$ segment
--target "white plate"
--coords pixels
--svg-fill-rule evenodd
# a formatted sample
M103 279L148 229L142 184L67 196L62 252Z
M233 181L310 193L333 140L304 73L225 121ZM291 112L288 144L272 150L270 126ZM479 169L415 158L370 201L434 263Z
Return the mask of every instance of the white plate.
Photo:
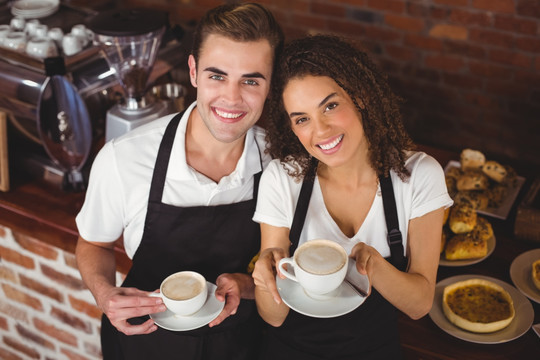
M515 286L526 296L530 299L540 304L540 291L534 284L532 278L532 263L540 258L540 249L534 249L521 254L514 259L510 267L510 276Z
M297 282L287 279L282 279L276 276L276 282L279 293L284 303L294 310L304 315L319 318L330 318L340 316L348 313L354 310L364 302L366 297L360 296L352 286L344 281L337 290L337 296L326 300L316 300L308 296Z
M18 16L26 18L39 18L43 17L48 16L58 11L59 7L59 0L19 0L14 2L12 6L11 11L14 16Z
M177 316L168 310L164 312L158 313L150 314L150 318L154 320L157 325L165 329L173 331L186 331L196 329L206 325L217 317L224 307L225 303L216 299L215 292L217 286L207 281L208 293L208 297L206 302L198 312L190 316Z
M496 208L490 207L483 210L477 210L477 213L501 219L505 220L507 218L508 214L511 209L514 202L521 188L525 181L525 177L517 176L516 181L516 186L508 188L508 192L506 196L503 200L500 206ZM460 162L452 160L453 161L449 161L444 170L445 174L451 167L461 167Z
M444 250L442 254L441 252L439 264L440 266L455 267L472 265L482 261L488 257L492 254L495 248L496 242L495 236L492 236L487 242L487 252L486 256L480 258L461 260L447 260L444 256Z
M516 339L528 331L532 324L534 319L534 311L532 305L528 299L515 288L507 283L494 278L480 275L467 274L452 277L442 280L436 285L434 303L429 315L434 323L445 332L457 338L470 342L486 344L495 344L507 342ZM504 288L511 296L514 304L515 312L515 317L511 323L505 328L492 333L473 333L460 328L451 323L446 317L442 309L442 300L443 292L445 287L456 282L467 280L473 278L477 278L487 280L495 283Z

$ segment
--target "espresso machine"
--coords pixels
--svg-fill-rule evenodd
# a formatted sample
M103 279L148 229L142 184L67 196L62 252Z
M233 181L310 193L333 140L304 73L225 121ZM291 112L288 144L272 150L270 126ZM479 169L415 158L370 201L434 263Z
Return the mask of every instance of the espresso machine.
M88 22L88 26L95 34L94 43L101 48L110 67L115 74L123 90L124 95L122 99L107 112L106 119L105 141L108 141L144 124L170 113L168 103L155 98L147 90L148 79L153 67L160 44L168 23L168 14L162 11L131 9L120 9L103 12L95 16Z

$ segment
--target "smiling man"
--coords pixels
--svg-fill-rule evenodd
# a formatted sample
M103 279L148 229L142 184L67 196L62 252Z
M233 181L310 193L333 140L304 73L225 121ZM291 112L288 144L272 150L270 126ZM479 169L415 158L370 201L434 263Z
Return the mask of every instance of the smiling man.
M142 359L161 358L204 359L253 359L259 347L259 320L254 303L254 283L246 268L260 246L260 228L252 220L260 174L270 159L265 153L265 132L255 125L262 113L269 90L274 60L283 42L282 31L269 11L257 4L222 5L208 12L200 22L195 32L193 49L188 61L191 84L197 89L197 100L182 114L174 114L150 123L107 143L94 160L85 202L76 220L80 235L76 252L79 269L84 281L94 296L100 309L104 312L101 335L104 359ZM157 326L161 324L148 314L160 313L172 330L187 330L173 318L168 319L161 298L149 296L169 274L184 270L196 271L204 275L207 281L217 285L214 297L224 304L223 310L209 323L190 319L192 331L169 331ZM116 286L114 247L121 240L133 264L122 286Z

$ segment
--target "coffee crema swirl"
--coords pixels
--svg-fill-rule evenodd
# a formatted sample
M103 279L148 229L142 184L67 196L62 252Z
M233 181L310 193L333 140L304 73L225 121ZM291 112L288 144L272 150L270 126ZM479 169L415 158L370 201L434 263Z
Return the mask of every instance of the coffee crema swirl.
M346 261L346 256L338 247L337 249L338 243L335 247L324 244L316 243L312 245L304 245L296 256L296 262L302 269L312 274L323 275L335 273L345 265Z
M190 299L194 297L200 293L203 289L203 285L199 279L195 278L191 275L187 274L180 274L169 279L163 284L162 289L163 295L170 299L175 300L185 300Z

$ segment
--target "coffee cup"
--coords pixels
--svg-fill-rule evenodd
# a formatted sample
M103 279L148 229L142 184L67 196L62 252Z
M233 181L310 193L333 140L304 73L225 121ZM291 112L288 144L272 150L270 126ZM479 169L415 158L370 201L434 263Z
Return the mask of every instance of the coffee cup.
M79 53L82 49L82 45L79 38L74 35L70 33L65 35L64 35L62 39L62 48L65 55L70 56Z
M10 32L4 39L2 46L11 50L19 52L24 52L26 47L26 35L22 32Z
M27 36L31 38L31 37L35 36L36 29L37 29L40 24L41 24L39 20L35 19L31 19L26 22L24 31L26 32Z
M3 24L1 25L0 26L0 46L4 41L4 40L11 32L11 28L9 25Z
M25 18L15 16L17 17L13 17L10 22L10 26L13 31L24 31L26 23L26 22Z
M328 299L337 295L337 290L345 278L348 266L348 257L344 248L336 242L322 239L318 239L305 242L299 246L292 257L281 259L278 264L280 272L289 279L299 283L307 295L318 300ZM291 267L294 271L294 274L290 273ZM283 266L287 264L287 271Z
M51 57L59 55L58 54L55 43L50 39L43 37L34 37L27 43L26 48L26 54L39 58L44 58Z
M152 293L151 296L161 297L167 309L177 316L189 316L199 311L205 303L208 295L207 283L204 277L199 273L191 271L182 271L173 274L164 279L160 286L160 293Z

